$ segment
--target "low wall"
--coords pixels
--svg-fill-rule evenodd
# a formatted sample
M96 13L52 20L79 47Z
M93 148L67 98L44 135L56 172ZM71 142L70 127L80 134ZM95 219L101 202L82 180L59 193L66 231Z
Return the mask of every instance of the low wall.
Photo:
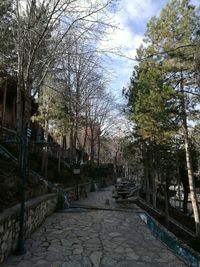
M84 196L80 194L83 194L83 188L86 194L87 194L92 191L93 191L92 184L90 183L85 183L83 184L79 184L76 186L64 189L65 192L67 192L67 197L70 202L78 199L76 198L78 197L79 198ZM78 196L77 195L78 193Z
M61 208L63 203L59 203L59 198L57 193L50 194L35 198L30 200L26 202L25 225L25 238L28 238L38 227L44 220L47 216L53 213L58 207ZM19 204L11 208L4 210L4 212L0 214L0 263L4 261L8 256L11 252L15 251L17 244L19 232L19 224L20 204ZM84 193L88 194L89 192L97 190L102 187L102 182L98 181L94 181L93 183L88 183L80 184L74 187L65 189L68 195L69 200L72 201L77 199L77 190L78 192L78 197L84 197ZM110 185L107 182L106 185Z
M6 210L2 213L0 213L0 263L4 261L8 255L16 249L18 239L19 229L19 220L20 206L19 204L15 206ZM58 203L58 199L57 194L49 194L44 196L39 197L26 202L25 225L25 237L28 238L33 231L43 222L45 218L56 210Z
M72 201L77 200L77 195L78 193L78 198L82 197L86 197L85 193L88 194L90 192L101 189L101 188L106 186L111 185L111 182L108 183L107 181L102 183L101 181L95 181L94 179L93 183L89 182L87 183L79 184L76 186L69 188L67 188L63 191L67 192L68 196L68 200L71 202Z

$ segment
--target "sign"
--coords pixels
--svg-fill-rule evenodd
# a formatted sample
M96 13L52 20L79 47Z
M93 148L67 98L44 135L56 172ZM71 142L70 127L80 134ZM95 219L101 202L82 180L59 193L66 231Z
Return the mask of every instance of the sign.
M30 128L27 128L27 137L31 138L29 137L31 137L31 132L32 132Z
M80 169L73 169L73 173L77 175L80 174Z

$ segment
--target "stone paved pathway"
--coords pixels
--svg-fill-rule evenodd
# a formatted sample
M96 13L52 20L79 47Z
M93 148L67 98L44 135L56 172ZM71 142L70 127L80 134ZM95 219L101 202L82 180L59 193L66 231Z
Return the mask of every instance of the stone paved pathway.
M80 267L108 267L112 266L119 267L137 267L142 266L150 267L182 267L187 265L182 262L158 240L153 236L145 225L139 218L136 212L139 208L132 204L128 205L132 205L133 211L105 210L88 210L80 212L56 212L46 219L44 223L26 242L27 253L22 256L10 256L5 263L0 265L0 267L7 267L11 266L20 267ZM123 203L116 203L110 199L112 191L108 190L89 194L88 199L82 199L72 204L90 205L112 209L122 207ZM109 199L109 205L105 205L105 199Z

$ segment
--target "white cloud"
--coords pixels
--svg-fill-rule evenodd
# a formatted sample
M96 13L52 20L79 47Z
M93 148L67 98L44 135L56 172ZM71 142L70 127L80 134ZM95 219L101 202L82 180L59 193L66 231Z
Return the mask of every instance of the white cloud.
M120 26L114 32L109 34L107 43L105 40L102 44L108 47L116 46L121 48L121 52L126 56L130 57L134 59L136 55L136 50L142 43L144 36L144 32L146 24L152 16L158 16L161 10L169 0L120 0L120 6L119 11L113 15L114 22ZM106 67L115 72L111 77L110 90L122 105L126 100L122 96L122 88L127 86L129 82L134 66L137 62L127 59L122 57L112 56L112 61L109 62ZM200 0L191 0L191 3L197 6L200 6Z
M200 4L199 0L191 0L192 4L196 6L197 8L198 6L199 8Z
M135 1L129 0L124 0L123 2L124 10L129 17L133 20L137 19L138 20L143 21L150 18L153 14L154 16L157 11L158 7L158 5L156 5L156 2L158 3L160 2L150 0L133 0Z
M112 32L110 31L106 39L104 39L100 46L108 50L113 48L111 47L116 47L120 48L120 54L124 55L125 57L119 57L115 55L112 55L112 61L109 62L106 67L110 69L115 71L110 85L115 96L121 97L122 88L128 84L133 68L136 63L134 60L128 60L126 57L130 58L135 59L136 53L136 49L143 43L144 33L144 28L148 20L159 12L160 8L167 0L124 0L120 2L119 11L113 14L113 19L114 23L118 25L118 28Z
M125 0L121 1L117 12L113 16L113 20L114 24L118 25L118 28L112 32L108 32L107 39L104 39L101 44L101 47L108 49L112 47L118 47L125 56L134 58L136 54L136 50L142 43L143 37L144 35L143 28L147 21L160 10L159 4L165 0ZM141 30L139 29L141 25Z

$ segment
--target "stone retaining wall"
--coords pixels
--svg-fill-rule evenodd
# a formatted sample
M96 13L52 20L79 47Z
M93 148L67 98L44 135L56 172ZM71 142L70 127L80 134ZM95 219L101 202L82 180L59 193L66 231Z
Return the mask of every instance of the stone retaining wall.
M8 255L16 249L18 239L19 227L19 218L20 206L19 204L15 206L6 210L2 213L0 213L0 263L4 261ZM45 218L56 210L58 203L58 199L57 194L49 194L44 196L39 197L26 202L25 227L25 238L29 237L32 232L43 222Z
M101 182L99 181L94 181L93 183L89 182L87 183L79 184L76 186L70 188L66 188L65 191L67 192L69 201L72 201L77 200L77 191L78 193L78 198L83 197L87 197L84 194L83 190L85 190L86 194L88 194L90 192L97 190L101 188Z
M35 198L26 202L25 227L25 238L28 238L34 230L38 228L39 225L43 222L46 217L54 212L58 208L56 207L62 208L62 204L59 202L58 193L50 194ZM15 251L17 245L19 230L19 222L20 204L6 210L2 213L0 213L0 263L4 261L8 256L11 252ZM92 191L98 190L102 187L103 183L99 181L95 181L91 183L80 184L74 187L65 189L68 195L68 200L72 201L77 199L77 190L78 192L78 198L85 196L81 194L81 187L85 190L87 194ZM108 186L108 180L106 184Z

